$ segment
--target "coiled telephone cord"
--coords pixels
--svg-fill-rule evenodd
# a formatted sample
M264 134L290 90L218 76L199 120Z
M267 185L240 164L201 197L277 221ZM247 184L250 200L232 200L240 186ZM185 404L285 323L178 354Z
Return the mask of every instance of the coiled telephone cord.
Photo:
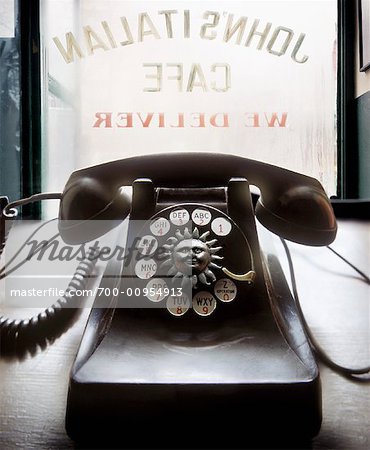
M68 324L71 323L76 316L78 309L75 304L75 292L86 288L87 284L97 262L97 248L92 247L89 251L86 256L79 264L65 292L64 296L60 298L48 308L36 315L28 319L12 319L5 316L0 316L0 352L6 354L11 354L24 347L29 347L33 345L38 345L43 346L47 339L51 340L60 335L65 331ZM24 205L24 204L45 199L60 199L60 194L40 194L24 200L8 204L2 213L0 218L2 222L1 227L2 233L0 245L0 257L3 251L11 228L14 220L18 214L14 207ZM4 226L7 221L7 227Z
M62 330L66 325L75 316L78 309L74 303L75 299L73 293L79 290L84 290L92 273L96 263L97 259L94 251L90 251L88 255L78 266L65 292L64 296L58 299L53 305L29 319L23 319L21 320L8 318L5 316L0 316L0 351L7 353L15 346L22 346L28 343L34 342L39 344L46 339L50 339L60 334L58 330Z

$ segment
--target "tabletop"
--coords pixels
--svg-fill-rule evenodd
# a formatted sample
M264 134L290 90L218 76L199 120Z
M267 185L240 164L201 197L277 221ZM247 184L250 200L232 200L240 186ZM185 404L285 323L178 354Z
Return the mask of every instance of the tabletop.
M69 374L89 312L89 308L84 308L75 324L51 344L36 349L22 359L2 357L0 361L0 447L8 449L76 448L65 432L64 423ZM306 318L316 336L322 345L337 362L353 366L369 365L370 355L370 289L353 270L326 248L308 247L289 243L296 271L298 289ZM370 383L353 381L337 374L320 363L323 397L323 421L320 433L312 441L308 448L319 449L370 449ZM370 272L370 223L342 219L339 223L338 236L332 247L365 272ZM287 270L286 259L280 243L277 238L275 243L283 268ZM34 309L18 309L15 314L29 316Z

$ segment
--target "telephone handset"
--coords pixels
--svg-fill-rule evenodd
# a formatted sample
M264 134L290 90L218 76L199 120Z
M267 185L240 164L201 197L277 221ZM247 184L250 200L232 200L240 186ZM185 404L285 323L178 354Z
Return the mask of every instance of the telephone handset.
M129 215L127 235L119 238L130 254L130 264L109 261L100 285L107 297L95 299L71 374L65 427L73 439L121 438L121 429L125 427L125 439L139 425L146 430L139 444L151 446L153 437L164 427L169 443L178 437L175 427L165 425L171 416L186 430L191 416L202 417L214 423L222 414L222 426L204 434L198 445L230 445L230 435L239 440L245 436L245 423L249 424L249 438L258 437L268 427L275 437L286 433L288 423L290 435L310 437L318 432L321 421L321 399L318 369L278 260L268 249L263 256L256 230L255 215L266 228L286 239L309 245L328 245L336 236L336 221L329 201L320 183L312 178L256 161L229 155L198 153L151 155L124 159L76 171L69 178L61 198L58 227L66 243L78 244L90 241L114 228ZM259 186L261 195L254 209L248 183ZM194 445L192 432L181 435L183 445ZM121 188L132 184L132 201ZM119 298L113 298L114 289L119 292Z
M63 221L75 221L72 227L60 225L61 236L68 242L83 242L96 237L79 231L83 229L85 220L123 220L130 212L130 200L119 190L122 186L131 185L139 178L149 178L155 187L170 188L198 188L226 186L231 178L239 177L246 178L250 184L257 185L261 191L261 196L257 204L255 214L262 224L275 233L289 240L309 245L327 245L334 240L336 233L336 221L329 201L320 183L315 179L264 163L232 155L197 153L179 153L142 156L110 162L74 172L69 179L64 190L61 202L59 218Z

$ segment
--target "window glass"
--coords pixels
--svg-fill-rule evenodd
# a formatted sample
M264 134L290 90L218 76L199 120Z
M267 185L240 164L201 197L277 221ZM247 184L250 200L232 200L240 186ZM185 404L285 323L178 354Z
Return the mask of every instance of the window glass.
M0 3L0 191L1 195L7 195L13 200L19 198L21 189L20 164L20 93L20 38L19 27L16 20L16 6L14 0L5 0Z
M337 57L336 46L337 0L213 1L179 1L41 0L43 56L43 112L45 189L62 189L70 171L80 167L129 156L160 152L203 151L235 154L275 164L316 177L321 181L329 194L336 194L336 164L337 148L336 135Z

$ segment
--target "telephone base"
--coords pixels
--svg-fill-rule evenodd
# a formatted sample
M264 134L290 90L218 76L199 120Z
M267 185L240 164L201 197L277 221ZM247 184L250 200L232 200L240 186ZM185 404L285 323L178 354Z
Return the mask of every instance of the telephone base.
M104 449L113 444L133 448L280 448L305 448L312 437L318 433L320 426L320 406L317 402L320 385L318 378L309 382L302 383L228 384L177 384L167 385L149 384L113 385L88 383L71 387L74 397L67 413L67 433L77 442L105 443Z
M271 290L275 293L271 309L215 324L211 321L197 321L201 325L191 327L180 319L149 315L142 311L93 309L72 372L67 406L66 427L69 435L76 441L107 440L134 447L200 447L277 446L279 441L284 446L289 446L288 441L293 441L293 446L301 445L319 432L321 421L321 390L318 369L302 329L294 304L277 258L271 254L266 257Z

